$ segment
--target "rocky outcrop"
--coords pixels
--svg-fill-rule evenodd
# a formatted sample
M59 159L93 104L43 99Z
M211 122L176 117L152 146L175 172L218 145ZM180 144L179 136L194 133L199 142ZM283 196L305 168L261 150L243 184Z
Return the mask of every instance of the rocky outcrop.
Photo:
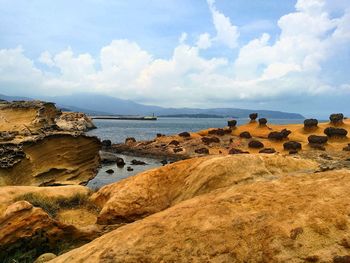
M220 143L220 139L217 137L213 136L211 137L202 137L201 139L204 144L208 145L214 143Z
M288 151L297 151L302 149L302 147L301 143L294 141L288 141L283 144L284 149Z
M348 215L350 212L348 190L350 186L350 171L344 170L313 173L305 173L297 169L289 169L290 175L286 171L274 170L288 163L278 163L272 168L276 156L267 155L271 162L267 166L267 173L261 172L259 177L254 169L250 178L237 183L237 177L228 184L220 186L206 179L205 189L211 188L211 191L206 191L181 201L171 203L171 197L179 193L174 190L174 184L168 184L167 199L171 206L166 210L120 228L99 238L88 244L56 258L52 263L73 262L214 262L341 262L347 258L350 240L348 230L350 222ZM181 189L185 188L186 195L198 182L191 176L184 184L178 184ZM221 180L228 182L233 176L231 169L221 174ZM155 194L152 190L153 194L145 195L136 201L144 203L145 199L152 198ZM288 158L294 167L298 167L299 160ZM205 168L199 165L192 168L192 173ZM250 159L259 167L264 166L256 159ZM154 197L154 204L159 205L158 199ZM134 197L129 204L136 205ZM120 198L126 207L126 200ZM158 175L159 180L165 177ZM211 166L215 164L212 159Z
M335 114L331 114L329 118L331 123L331 124L336 125L344 124L343 123L344 115L341 113L333 113Z
M265 145L261 142L256 140L253 140L248 143L249 148L255 148L257 149L265 147L263 146Z
M249 113L249 117L251 121L251 122L255 122L258 117L258 113L251 113L250 115Z
M18 144L4 144L0 146L0 186L9 185L33 185L42 186L46 185L85 184L96 175L99 159L100 141L96 138L83 135L61 134L51 134L42 137L38 137Z
M284 129L283 130L279 132L275 131L270 133L269 132L268 139L277 141L281 141L288 138L288 136L291 132L290 130Z
M174 163L157 169L144 172L138 175L116 183L102 187L98 192L92 195L91 200L102 209L98 217L99 224L107 224L123 222L131 222L163 210L180 202L194 197L200 195L208 193L217 189L231 185L243 184L257 180L264 180L281 173L312 169L318 166L311 161L301 160L279 156L264 156L252 155L254 156L245 155L211 156L191 159Z
M251 134L249 132L245 131L243 133L242 131L239 135L240 138L243 138L248 139L252 138Z
M312 129L317 128L318 124L318 120L316 119L308 119L304 120L304 129L309 130L307 129Z
M78 131L85 132L96 128L96 127L93 123L90 117L88 117L85 113L73 112L63 112L60 117L56 120L56 123L60 129L68 131Z
M86 231L80 230L73 226L60 223L52 218L40 208L35 207L27 201L19 201L7 207L2 216L0 214L0 257L4 262L15 259L19 262L30 262L30 258L35 258L43 253L50 252L56 253L68 248L71 246L75 247L92 240L98 236L96 231L90 229Z
M235 120L229 120L228 123L228 127L232 128L236 127L237 123L237 121Z
M184 137L187 138L191 137L190 133L188 132L182 132L178 134L180 137Z
M342 128L339 128L329 127L325 129L324 132L328 137L343 138L347 136L348 131L346 129Z
M260 118L258 121L260 126L266 126L267 122L267 119L265 118Z
M312 144L323 144L327 143L328 139L328 137L326 136L310 135L308 138L309 143Z

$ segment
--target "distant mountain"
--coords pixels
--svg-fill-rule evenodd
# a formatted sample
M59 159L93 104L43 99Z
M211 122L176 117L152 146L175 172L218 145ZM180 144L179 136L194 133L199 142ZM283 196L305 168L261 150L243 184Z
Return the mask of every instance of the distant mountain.
M19 101L23 100L25 101L32 100L34 99L26 97L14 96L9 96L1 94L0 95L0 100L13 101Z
M103 95L87 93L85 94L75 94L67 96L45 97L35 98L56 103L58 107L68 110L75 111L84 112L91 115L108 115L112 114L119 115L141 115L146 116L154 114L157 116L172 115L184 115L182 116L191 115L215 115L224 117L247 118L250 113L257 112L260 117L275 119L305 119L301 114L276 111L250 109L228 108L214 108L210 109L190 108L166 108L157 106L145 105L134 102L130 100L125 100ZM19 97L15 97L0 95L0 99L10 100L32 100L31 98Z

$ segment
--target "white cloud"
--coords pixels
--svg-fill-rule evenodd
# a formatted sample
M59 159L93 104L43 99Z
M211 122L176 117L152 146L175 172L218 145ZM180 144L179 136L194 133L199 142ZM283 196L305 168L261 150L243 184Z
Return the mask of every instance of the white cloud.
M213 21L217 30L217 36L212 38L208 33L201 34L194 45L187 44L187 34L183 33L170 59L155 58L136 43L128 40L115 40L100 49L99 56L94 57L90 54L76 54L69 48L56 54L51 54L47 51L43 52L37 60L50 68L39 69L34 62L25 56L21 48L0 50L0 87L29 89L50 95L90 91L98 92L122 98L145 100L166 106L208 106L208 101L253 100L276 99L290 94L296 95L307 95L343 92L349 92L349 82L344 81L334 86L332 75L324 76L324 66L329 62L334 62L334 55L339 56L339 52L349 52L350 40L350 12L346 11L342 16L333 19L329 14L327 4L320 0L298 1L294 12L279 18L280 35L272 37L265 33L258 38L252 40L238 49L238 56L233 61L226 58L209 58L201 54L216 41L232 47L237 45L238 31L225 16L216 10L214 0L208 1L213 13Z
M217 33L215 40L220 43L224 44L230 48L236 48L238 45L237 41L239 37L239 33L238 28L237 26L233 25L229 17L226 16L217 10L215 4L215 0L208 0L208 4L212 15L213 23L216 29Z
M211 47L212 43L210 35L208 33L204 33L200 35L196 44L199 49L207 49Z

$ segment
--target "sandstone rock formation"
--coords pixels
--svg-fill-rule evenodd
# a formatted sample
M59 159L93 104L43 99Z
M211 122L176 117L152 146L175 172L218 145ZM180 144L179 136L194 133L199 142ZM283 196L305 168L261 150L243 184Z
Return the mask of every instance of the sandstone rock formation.
M310 129L317 128L318 124L318 120L316 119L308 119L304 120L304 129L307 129L305 130Z
M84 132L93 129L97 128L96 127L93 123L90 117L88 117L85 113L73 112L63 112L61 116L56 120L56 125L63 130L70 131L80 131Z
M217 189L231 185L244 184L256 180L264 180L276 176L280 173L304 170L314 169L318 166L314 162L279 156L237 155L229 155L224 157L220 156L211 156L191 159L174 163L166 166L141 173L134 177L109 185L103 187L91 197L92 201L102 209L98 217L99 224L107 224L125 222L131 222L163 210L180 202L209 192Z
M328 137L332 137L341 138L346 137L346 136L348 132L346 129L342 128L339 128L329 127L325 129L324 132Z
M249 113L249 117L251 121L252 122L253 122L257 119L258 115L258 113L251 113L250 115Z
M228 163L216 172L225 157L207 157L192 160L191 175L186 174L181 177L182 169L174 177L175 171L168 177L168 173L174 169L153 171L153 176L142 174L133 178L136 182L128 181L128 188L122 182L114 185L115 190L100 189L109 201L117 195L113 206L109 205L109 209L116 208L109 213L126 212L126 209L154 214L131 224L119 228L79 248L60 256L52 261L53 263L68 262L222 262L340 262L347 259L350 240L348 230L350 222L348 215L350 213L348 191L350 184L350 171L344 170L313 173L304 173L303 169L314 167L312 163L294 158L285 158L286 162L281 161L280 156L260 156L265 162L261 162L252 155L247 156L232 156ZM252 171L244 176L244 172L235 174L238 163L243 162L239 167L244 167L248 164L242 161L251 157ZM156 191L152 187L158 183L159 189L166 188L166 190ZM233 158L239 158L233 167L229 165ZM203 174L209 166L216 168ZM148 208L141 211L146 203ZM125 189L134 189L127 193ZM160 183L163 179L168 183ZM139 187L137 191L132 186ZM154 210L148 209L153 205ZM201 159L206 161L197 163ZM164 211L156 213L160 209Z
M241 133L240 132L239 137L248 139L252 138L251 134L249 132L245 131Z
M336 114L331 114L329 118L331 123L334 125L338 125L343 123L344 115L341 113L334 113Z
M261 118L257 121L259 121L259 125L261 126L265 126L267 123L267 119L265 118Z
M237 125L237 121L235 120L229 120L228 123L228 127L231 127L232 128L236 126Z

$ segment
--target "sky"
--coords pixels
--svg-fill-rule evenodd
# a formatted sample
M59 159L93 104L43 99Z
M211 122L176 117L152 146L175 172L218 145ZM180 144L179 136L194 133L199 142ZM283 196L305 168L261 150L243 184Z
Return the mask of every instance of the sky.
M233 107L282 110L302 113L307 116L325 116L333 112L343 112L350 115L350 0L344 0L169 0L82 0L78 1L56 0L0 0L0 94L34 97L67 95L85 92L97 93L148 104L170 107Z

